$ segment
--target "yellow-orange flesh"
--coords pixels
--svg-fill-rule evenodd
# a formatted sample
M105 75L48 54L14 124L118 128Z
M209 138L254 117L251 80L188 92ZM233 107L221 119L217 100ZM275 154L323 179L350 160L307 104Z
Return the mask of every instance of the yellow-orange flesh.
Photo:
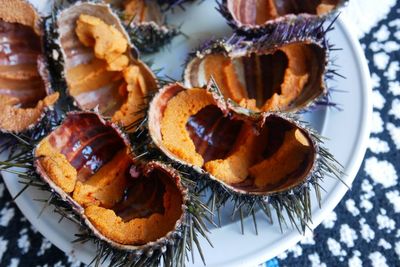
M162 169L155 169L148 175L144 176L140 174L136 177L131 177L129 172L133 163L129 152L124 146L123 142L111 129L97 124L95 119L87 117L82 120L74 118L59 128L40 143L35 152L39 164L46 176L84 208L86 216L99 232L108 238L120 244L131 245L141 245L161 238L174 229L175 224L182 214L183 195L167 174Z
M256 192L261 191L276 191L292 186L305 178L313 163L314 152L311 141L301 129L278 117L269 117L261 133L257 135L252 127L247 123L223 116L205 89L191 89L182 91L168 101L166 105L160 125L163 146L180 159L191 164L202 168L223 182L238 188Z
M58 93L51 96L46 96L45 83L38 70L42 54L42 49L40 37L31 26L27 26L15 22L13 23L0 19L0 36L1 40L0 49L0 82L1 86L0 91L0 129L12 132L22 132L37 122L46 108L53 105L58 98ZM0 10L0 14L4 11Z
M201 63L206 81L213 77L221 91L226 98L230 98L243 106L256 111L283 111L292 109L293 107L307 105L305 104L320 95L323 90L322 77L324 65L318 61L325 60L320 53L320 49L313 45L304 43L294 43L282 47L270 54L257 56L253 53L250 57L232 58L227 57L222 54L212 54L205 56Z
M113 26L109 25L99 18L89 15L81 14L76 22L74 37L78 39L74 47L68 43L67 39L73 37L67 34L62 37L62 42L65 46L67 57L67 70L66 77L70 94L78 103L84 109L92 109L98 107L100 112L104 115L112 117L113 121L120 123L125 126L129 125L138 119L138 111L142 109L145 102L144 97L152 90L157 87L154 79L145 66L140 62L129 57L129 46L125 36ZM90 57L90 60L83 60Z
M318 15L324 15L336 8L340 1L338 0L290 0L292 1L284 0L227 0L228 8L235 19L246 25L261 25L276 18L290 14L299 14L304 13Z

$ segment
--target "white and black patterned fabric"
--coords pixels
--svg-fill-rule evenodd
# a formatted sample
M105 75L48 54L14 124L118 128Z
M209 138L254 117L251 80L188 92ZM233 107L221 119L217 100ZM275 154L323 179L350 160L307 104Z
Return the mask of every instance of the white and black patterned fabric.
M373 100L374 110L372 118L372 132L364 162L353 184L352 189L323 223L310 236L306 235L300 243L277 257L262 265L270 267L287 266L372 266L377 267L400 266L400 188L398 184L398 178L400 171L400 23L400 3L395 0L378 1L374 0L352 0L348 12L359 13L353 17L359 27L360 35L364 34L360 40L365 50L373 80ZM71 266L76 267L85 265L75 261L54 246L30 225L13 202L2 181L0 179L0 266Z

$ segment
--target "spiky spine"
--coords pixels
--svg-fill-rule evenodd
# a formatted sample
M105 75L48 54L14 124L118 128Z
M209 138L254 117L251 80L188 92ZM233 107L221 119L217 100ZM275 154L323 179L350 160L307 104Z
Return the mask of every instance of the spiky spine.
M180 29L174 27L159 25L153 22L144 22L138 24L134 23L126 25L126 29L130 37L133 44L137 47L140 52L147 53L153 53L159 51L161 48L170 43L173 38L177 36L181 33Z

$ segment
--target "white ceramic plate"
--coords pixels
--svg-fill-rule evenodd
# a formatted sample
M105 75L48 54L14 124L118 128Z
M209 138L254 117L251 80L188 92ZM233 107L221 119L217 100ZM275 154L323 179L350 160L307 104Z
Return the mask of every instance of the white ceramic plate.
M333 101L340 104L343 111L339 111L335 109L324 109L305 116L308 121L325 136L330 138L326 145L344 167L347 174L343 179L350 186L363 160L369 133L369 122L372 109L370 101L370 78L368 68L360 45L346 25L347 18L341 17L335 25L335 30L328 34L332 43L343 50L334 53L336 63L340 68L340 73L344 75L346 79L338 78L336 82L332 82L330 86L346 91L341 93L333 93ZM208 266L249 266L261 263L275 256L294 245L301 239L301 235L295 229L286 229L282 235L277 225L269 225L259 211L258 216L258 236L254 231L252 219L245 219L245 235L240 234L240 222L227 220L228 215L224 213L224 223L221 228L213 229L210 236L214 245L214 249L210 248L205 241L202 245ZM190 38L186 39L182 37L175 39L171 46L151 57L155 63L154 68L164 68L163 72L173 78L180 79L182 71L182 66L189 52L200 44L202 40L227 35L231 32L224 20L214 8L216 2L208 0L201 4L188 7L186 12L176 11L168 21L177 25L184 21L183 30ZM29 189L16 200L17 205L32 224L55 245L68 254L83 262L88 263L93 259L95 253L93 244L70 244L79 229L72 223L66 220L58 223L59 217L49 209L40 217L38 217L42 204L33 200L47 198L43 193L33 189ZM347 189L342 183L329 177L322 183L327 192L322 195L322 209L318 208L314 198L312 211L314 228L329 214L343 197ZM22 187L16 176L6 173L2 173L8 189L13 197ZM193 266L203 266L198 255ZM46 6L45 1L35 0L42 8Z

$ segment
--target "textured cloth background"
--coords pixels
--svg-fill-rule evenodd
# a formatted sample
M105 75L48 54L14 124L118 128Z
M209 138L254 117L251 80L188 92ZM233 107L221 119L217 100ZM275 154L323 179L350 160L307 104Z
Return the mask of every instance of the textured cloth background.
M354 28L365 50L372 76L374 89L373 94L374 113L372 119L372 132L367 153L363 164L352 187L338 206L315 231L313 235L307 236L297 245L263 265L270 266L389 266L400 266L400 195L398 183L398 173L400 173L400 69L400 3L393 0L378 1L374 0L351 0L348 8L344 11L352 19ZM83 266L55 247L30 225L12 201L10 196L0 179L0 266Z

